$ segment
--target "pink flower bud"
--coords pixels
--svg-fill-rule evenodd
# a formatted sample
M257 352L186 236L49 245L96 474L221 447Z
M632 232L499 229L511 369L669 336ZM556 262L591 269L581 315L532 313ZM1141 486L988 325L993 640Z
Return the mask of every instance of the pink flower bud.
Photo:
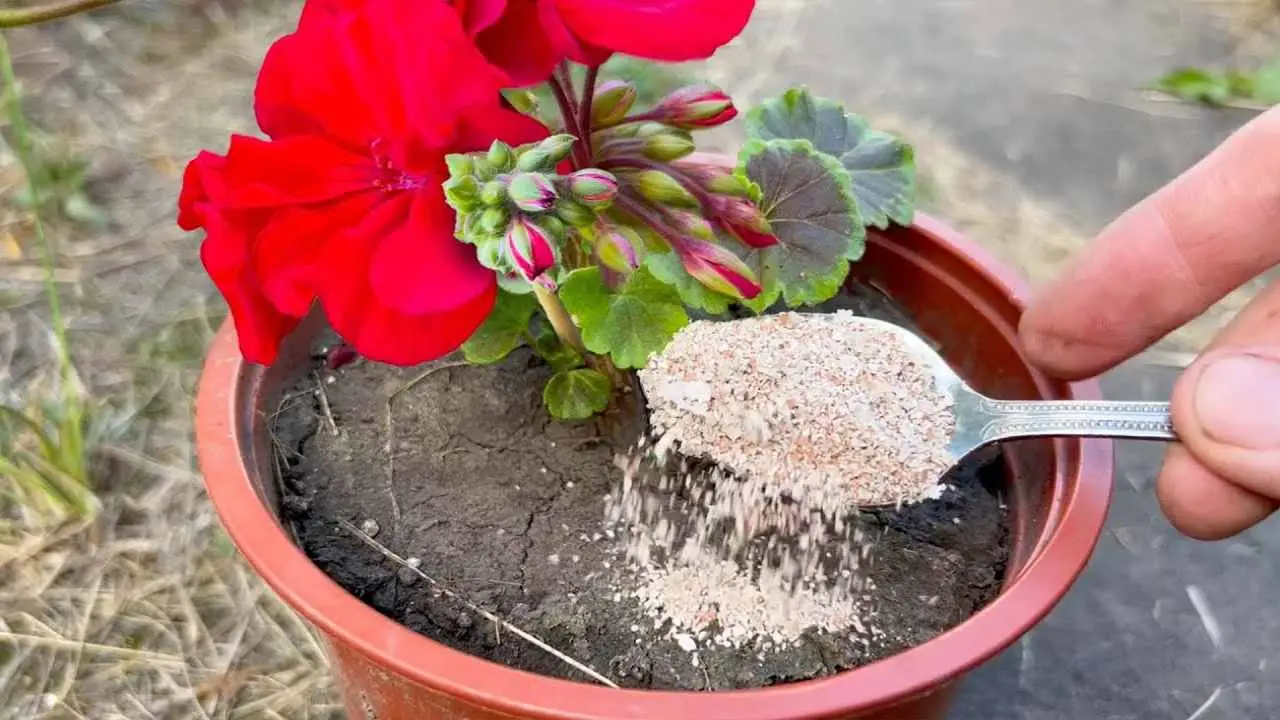
M539 173L520 172L512 177L507 187L507 194L516 207L524 212L535 213L545 212L553 208L557 199L557 194L549 178Z
M721 196L716 198L714 212L714 221L717 226L749 247L759 249L766 248L777 244L778 240L772 233L771 225L757 207L749 201L729 198Z
M640 263L636 247L643 242L633 229L622 226L610 226L598 232L596 236L596 254L601 264L614 271L621 273L627 273L636 269Z
M623 120L635 102L637 95L636 87L631 83L619 80L612 80L600 84L596 89L592 107L592 123L595 128L606 128L617 124Z
M752 299L759 295L762 289L750 268L730 250L710 242L690 240L679 246L676 250L685 269L689 273L703 285L719 293L739 299Z
M732 120L738 113L730 97L721 90L708 86L688 86L674 91L661 101L654 111L665 123L684 129L694 129L714 127Z
M533 281L541 276L556 263L556 252L550 236L534 222L524 217L517 217L511 223L504 239L506 251L516 269L526 280Z
M597 207L606 205L612 202L618 191L618 181L610 172L593 168L588 168L573 173L569 178L569 188L574 197L584 204L590 207Z

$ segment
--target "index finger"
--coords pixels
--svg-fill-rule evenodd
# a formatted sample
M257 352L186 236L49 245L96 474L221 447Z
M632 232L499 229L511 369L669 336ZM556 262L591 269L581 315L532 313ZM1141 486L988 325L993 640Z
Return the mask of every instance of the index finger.
M1019 333L1031 361L1064 378L1086 377L1107 370L1192 319L1233 290L1280 262L1280 108L1273 108L1251 121L1196 165L1117 219L1101 233L1087 252L1034 300L1023 317Z

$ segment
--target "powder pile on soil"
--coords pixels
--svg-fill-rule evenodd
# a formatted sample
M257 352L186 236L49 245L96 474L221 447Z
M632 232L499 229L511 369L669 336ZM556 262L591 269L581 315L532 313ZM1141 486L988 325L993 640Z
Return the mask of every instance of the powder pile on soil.
M777 493L830 514L855 506L908 504L937 496L938 481L952 463L946 449L956 425L950 397L937 390L930 367L912 352L894 332L864 323L848 311L830 314L782 313L728 322L700 321L687 326L639 374L648 404L653 432L687 456L707 458L742 477L764 480Z
M668 631L675 639L687 634L727 647L756 646L765 650L797 642L810 628L849 629L850 638L876 632L864 624L863 592L873 587L860 571L873 549L860 530L840 516L830 520L793 502L781 502L766 496L762 481L732 477L719 468L691 468L684 462L642 448L619 461L625 477L606 500L606 521L618 531L619 542L634 570L636 583L633 592L657 628L669 622Z

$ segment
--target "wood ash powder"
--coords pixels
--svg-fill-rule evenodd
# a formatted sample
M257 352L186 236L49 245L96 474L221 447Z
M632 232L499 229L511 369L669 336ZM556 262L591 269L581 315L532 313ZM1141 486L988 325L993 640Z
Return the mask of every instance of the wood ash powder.
M649 406L652 430L685 455L706 458L743 477L760 479L805 505L835 512L851 507L911 503L937 496L939 480L952 463L946 451L956 424L950 397L937 390L930 367L913 354L893 331L862 322L848 310L832 314L784 313L728 322L700 321L688 325L639 374Z
M906 503L938 496L938 481L951 464L945 450L955 426L950 399L936 390L930 368L907 348L893 332L852 320L852 313L831 314L785 313L729 322L701 321L690 324L639 375L649 406L652 437L618 462L625 477L606 501L606 517L635 575L627 588L654 623L688 650L707 643L765 651L798 642L808 628L843 632L867 644L884 635L874 624L874 589L864 572L872 560L872 542L850 521L858 506Z

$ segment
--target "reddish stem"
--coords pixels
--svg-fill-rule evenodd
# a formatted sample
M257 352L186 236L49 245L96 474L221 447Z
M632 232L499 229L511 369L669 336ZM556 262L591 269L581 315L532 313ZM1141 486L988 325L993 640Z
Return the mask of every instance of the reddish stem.
M565 124L565 131L579 139L574 145L572 152L574 169L582 169L588 167L590 158L585 146L589 144L589 139L585 136L579 123L577 109L574 102L572 84L564 65L562 64L548 81Z
M578 122L582 140L588 159L593 158L592 133L592 109L595 89L597 84L599 70L598 66L590 66L587 70L580 107Z

